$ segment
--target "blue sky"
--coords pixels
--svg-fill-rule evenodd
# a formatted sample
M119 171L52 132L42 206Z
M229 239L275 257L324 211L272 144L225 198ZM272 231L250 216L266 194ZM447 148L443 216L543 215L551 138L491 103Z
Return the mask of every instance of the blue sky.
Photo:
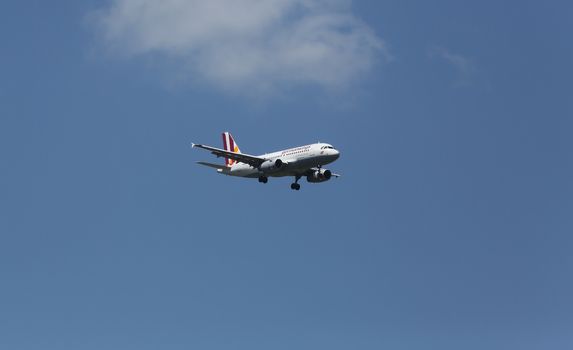
M0 347L9 349L451 349L569 349L573 347L573 218L572 103L573 58L570 2L351 1L235 1L198 2L166 1L162 7L149 1L111 1L3 1L0 11ZM254 154L322 140L334 144L343 154L330 168L344 176L320 185L302 182L301 192L289 190L290 179L272 179L264 186L253 180L222 177L194 164L199 160L214 161L208 153L190 149L190 141L219 145L221 130L231 130L242 150Z

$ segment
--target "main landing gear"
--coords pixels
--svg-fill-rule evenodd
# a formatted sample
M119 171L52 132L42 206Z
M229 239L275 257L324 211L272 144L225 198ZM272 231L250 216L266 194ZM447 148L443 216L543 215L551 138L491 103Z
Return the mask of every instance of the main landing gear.
M291 189L296 190L300 190L300 184L298 184L298 180L302 177L297 175L295 178L295 182L291 184Z
M268 181L268 178L265 176L260 176L258 179L258 181L261 183L265 183L265 185Z

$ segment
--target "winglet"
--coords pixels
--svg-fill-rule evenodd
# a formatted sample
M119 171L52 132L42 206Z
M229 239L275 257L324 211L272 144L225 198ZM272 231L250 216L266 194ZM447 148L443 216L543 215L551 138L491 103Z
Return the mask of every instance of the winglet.
M191 143L191 147L193 148L197 145L195 143Z

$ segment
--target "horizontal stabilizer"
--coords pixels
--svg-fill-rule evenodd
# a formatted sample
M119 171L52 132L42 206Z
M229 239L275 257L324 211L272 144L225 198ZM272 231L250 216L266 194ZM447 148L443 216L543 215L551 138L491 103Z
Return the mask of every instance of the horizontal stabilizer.
M222 170L227 168L227 166L218 164L211 163L199 161L195 163L214 168Z
M213 154L218 157L225 157L225 158L251 165L253 167L257 168L261 166L267 159L255 156L242 153L237 153L213 147L200 144L196 144L192 143L192 148L199 148L204 149L209 151Z

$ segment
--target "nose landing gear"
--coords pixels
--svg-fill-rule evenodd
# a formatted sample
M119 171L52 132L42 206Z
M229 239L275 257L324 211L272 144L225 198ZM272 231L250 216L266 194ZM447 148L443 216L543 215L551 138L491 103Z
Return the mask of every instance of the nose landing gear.
M265 176L260 176L258 179L258 181L261 183L265 183L265 185L268 181L268 178Z

